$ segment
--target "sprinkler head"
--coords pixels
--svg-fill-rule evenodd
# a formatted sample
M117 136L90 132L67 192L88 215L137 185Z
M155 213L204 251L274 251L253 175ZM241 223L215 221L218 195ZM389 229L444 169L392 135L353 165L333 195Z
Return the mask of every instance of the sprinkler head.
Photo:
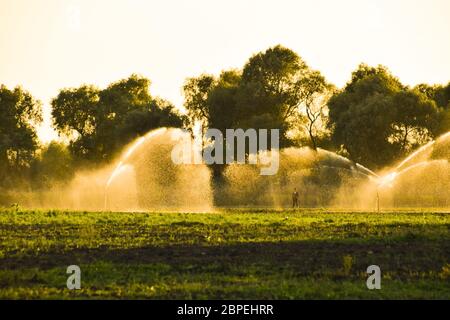
M381 177L378 181L378 187L392 187L393 183L397 176L398 175L397 172L393 172Z

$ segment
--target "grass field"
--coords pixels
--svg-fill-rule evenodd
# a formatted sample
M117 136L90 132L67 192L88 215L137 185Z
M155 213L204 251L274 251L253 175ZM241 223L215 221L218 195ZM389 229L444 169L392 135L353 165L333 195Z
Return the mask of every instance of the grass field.
M377 213L361 212L334 212L323 210L274 211L266 210L224 210L213 213L137 213L30 211L14 208L0 210L0 299L78 298L185 299L338 299L342 298L395 299L411 298L438 299L450 299L450 213L425 211L406 211ZM368 290L366 286L366 268L373 264L379 265L382 271L381 290ZM68 290L66 268L74 264L81 267L81 290Z

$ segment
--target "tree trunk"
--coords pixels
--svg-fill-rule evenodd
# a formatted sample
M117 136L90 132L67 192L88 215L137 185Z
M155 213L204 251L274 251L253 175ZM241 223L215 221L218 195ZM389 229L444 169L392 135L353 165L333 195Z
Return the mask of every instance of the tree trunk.
M312 145L312 149L315 151L317 151L317 145L316 140L312 131L312 130L311 126L308 130L308 131Z

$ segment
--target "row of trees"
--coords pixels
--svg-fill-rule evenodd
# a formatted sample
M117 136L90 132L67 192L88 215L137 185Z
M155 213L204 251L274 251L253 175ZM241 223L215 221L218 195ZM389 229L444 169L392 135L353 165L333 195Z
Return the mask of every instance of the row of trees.
M352 78L342 90L338 90L317 71L311 69L295 52L281 46L277 46L252 56L242 70L225 71L217 78L211 75L202 75L187 80L184 86L185 106L188 111L189 123L201 122L203 127L224 128L279 128L282 133L281 146L302 145L307 144L312 148L322 147L334 149L353 160L374 168L379 168L406 154L419 145L450 129L450 83L446 86L431 86L424 84L411 88L404 85L383 66L372 67L362 64L352 74Z
M280 145L286 147L295 143L289 133L300 124L305 124L305 115L308 123L305 127L311 141L313 148L317 148L319 135L317 131L325 115L326 100L335 90L334 86L326 82L325 78L317 71L310 69L302 59L294 52L280 46L276 46L254 56L248 61L242 70L233 70L223 71L218 78L205 74L195 78L188 79L183 88L185 99L185 104L190 126L198 120L205 128L210 127L221 129L230 128L279 128L282 134Z
M11 185L19 177L25 177L25 172L24 168L27 168L34 158L38 145L36 131L36 127L42 120L41 103L33 98L30 94L19 87L11 90L2 85L0 87L0 184L5 185Z
M42 112L41 103L19 87L10 91L4 86L0 86L0 187L20 187L45 188L59 182L70 180L76 168L86 166L90 167L105 163L113 158L123 146L152 129L164 126L182 127L184 117L178 113L172 104L164 100L152 97L149 92L150 80L136 75L111 84L102 90L94 86L84 85L78 88L69 88L60 90L59 94L51 101L53 124L64 142L53 142L46 146L40 146L35 129L42 122Z
M149 92L150 80L136 75L114 83L103 89L87 85L76 88L62 89L51 102L54 127L69 144L53 143L46 147L40 147L36 135L36 127L41 121L41 103L21 88L10 90L4 86L0 86L0 178L4 186L14 183L12 177L38 181L42 184L53 179L41 178L54 175L58 179L65 179L75 166L100 164L111 160L123 146L151 129L163 126L193 128L200 123L203 129L212 128L223 130L227 128L280 128L280 147L308 145L313 149L320 147L335 150L355 161L373 168L379 168L408 153L417 146L450 129L450 83L445 86L421 84L413 88L404 85L383 66L373 67L362 64L352 73L351 80L340 90L328 82L320 72L310 68L297 53L282 46L276 46L252 56L243 68L223 71L219 76L204 74L187 79L183 87L186 115L181 115L170 102L151 96ZM214 166L213 173L219 177L224 167Z
M56 98L52 100L52 114L55 127L59 133L69 139L71 153L78 159L93 162L100 162L109 160L127 143L152 129L165 126L181 127L182 123L182 118L175 110L173 105L164 100L152 97L149 92L150 80L136 75L132 75L127 79L116 82L101 90L93 86L86 85L76 88L62 89Z
M450 82L446 87L422 85L412 88L405 86L384 67L380 66L375 68L364 65L360 65L358 69L352 74L352 78L345 88L332 96L328 103L329 113L329 127L332 131L331 139L332 144L346 154L353 160L374 168L378 168L391 163L394 159L404 156L413 149L442 133L449 130L450 108Z

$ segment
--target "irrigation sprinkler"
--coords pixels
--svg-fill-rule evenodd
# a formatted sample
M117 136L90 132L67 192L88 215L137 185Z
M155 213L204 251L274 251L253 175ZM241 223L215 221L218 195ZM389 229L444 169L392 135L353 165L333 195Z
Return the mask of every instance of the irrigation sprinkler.
M379 191L378 186L376 190L377 204L377 212L380 213L380 202Z

